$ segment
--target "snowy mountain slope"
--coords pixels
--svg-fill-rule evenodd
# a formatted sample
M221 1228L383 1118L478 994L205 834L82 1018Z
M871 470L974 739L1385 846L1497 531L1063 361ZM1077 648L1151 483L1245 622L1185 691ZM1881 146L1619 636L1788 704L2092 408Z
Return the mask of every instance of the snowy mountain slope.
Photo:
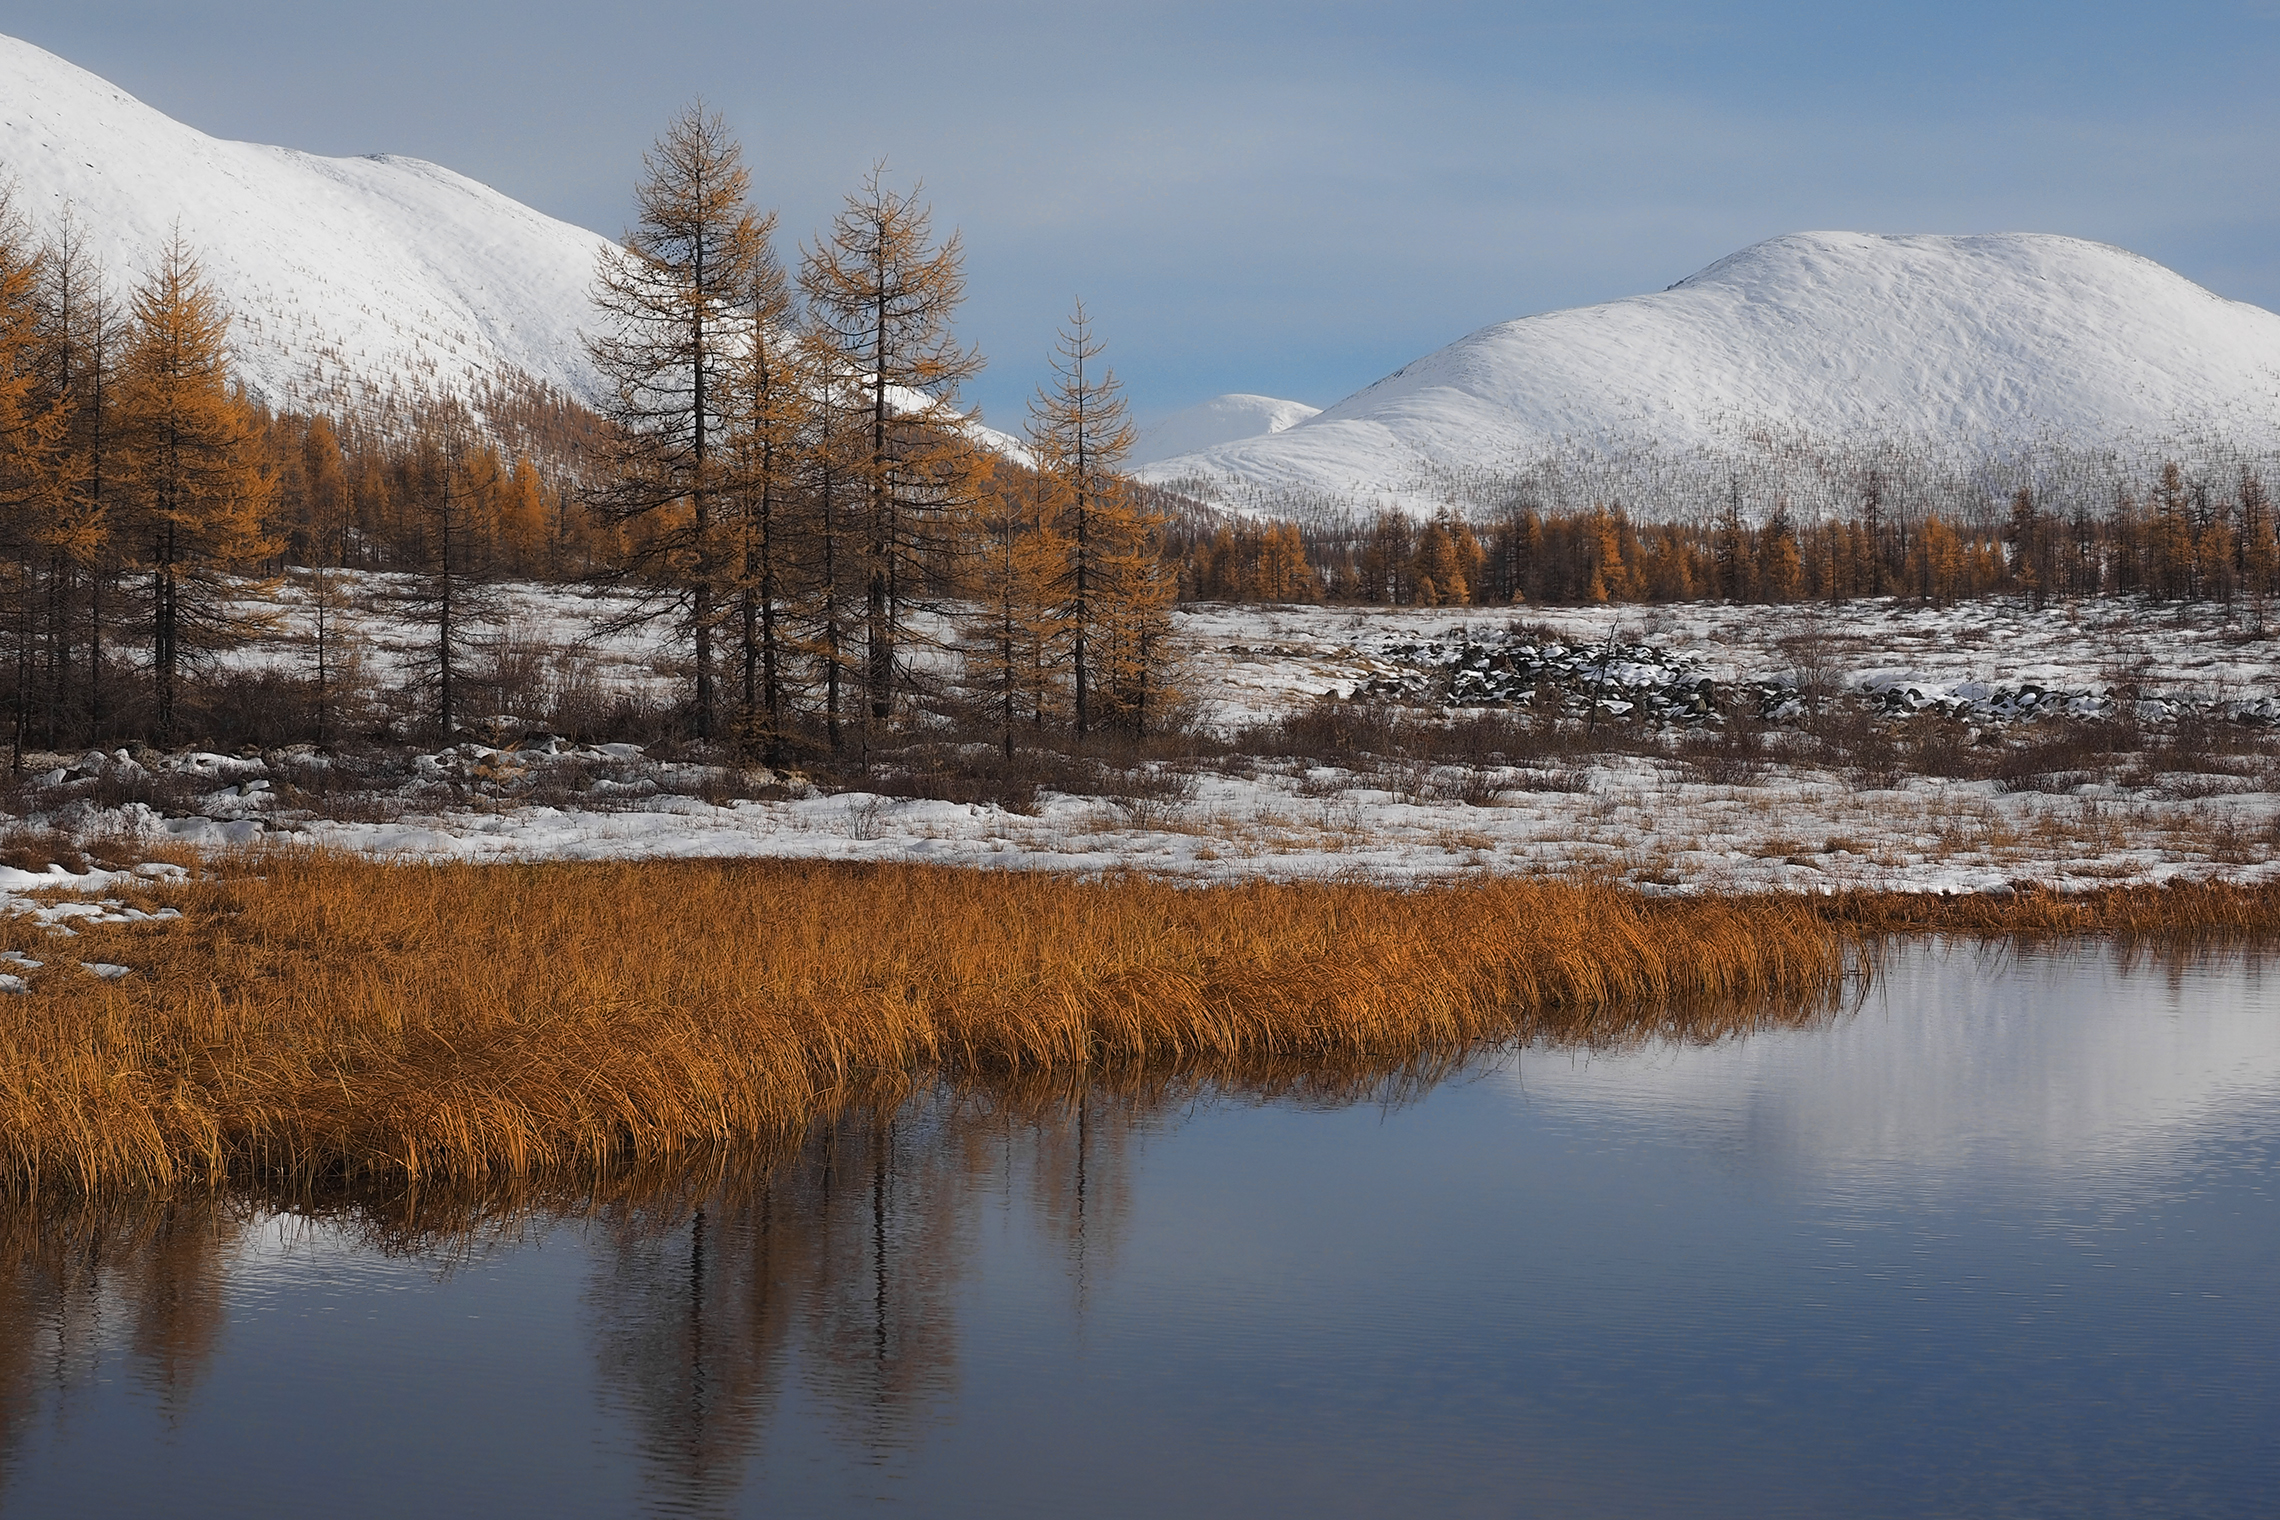
M1662 292L1511 321L1468 335L1285 431L1156 461L1141 473L1159 482L1189 481L1231 500L1249 493L1430 508L1452 497L1452 481L1518 471L1560 448L1712 462L1763 447L1766 434L1807 441L1920 440L1940 447L1996 451L2025 444L2086 448L2178 438L2221 439L2255 450L2280 442L2280 315L2216 296L2151 261L2105 245L2052 235L1923 236L1805 232L1744 249Z
M1303 403L1245 393L1229 393L1178 411L1141 430L1128 462L1134 468L1232 442L1277 433L1319 414L1319 409Z
M602 236L550 218L440 166L402 157L330 159L282 148L216 140L172 120L90 73L24 42L0 36L0 179L15 180L17 206L44 230L70 209L116 284L131 284L177 225L232 311L234 358L248 389L273 405L332 408L390 398L408 404L447 393L465 395L482 380L534 379L590 401L597 385L578 338Z

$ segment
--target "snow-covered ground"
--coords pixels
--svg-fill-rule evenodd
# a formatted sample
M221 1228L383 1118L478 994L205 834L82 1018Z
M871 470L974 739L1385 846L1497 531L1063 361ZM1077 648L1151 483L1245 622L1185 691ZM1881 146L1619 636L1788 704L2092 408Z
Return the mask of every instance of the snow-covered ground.
M917 862L1209 879L1353 876L1406 883L1486 872L1596 872L1658 891L1871 888L1952 891L2280 875L2280 762L2272 751L2195 759L2164 737L2198 716L2233 734L2266 732L2280 688L2280 640L2257 637L2246 614L2115 601L2035 610L2011 600L1935 610L1876 603L1839 609L1738 607L1501 611L1204 606L1178 614L1204 737L1190 757L1141 765L1095 796L1040 790L1033 811L826 787L807 775L752 773L652 757L635 747L536 738L516 747L470 741L419 756L358 807L318 806L312 778L325 760L310 753L56 756L23 793L32 823L201 849L286 838L381 856L494 860L730 856ZM1291 757L1290 747L1241 743L1244 730L1359 691L1403 692L1409 714L1442 714L1439 695L1501 681L1501 697L1569 712L1563 746L1445 763L1351 750ZM2140 721L2165 761L1991 780L1816 759L1796 731L1813 704L1850 702L1866 724L1938 724L1971 754L1987 756L2101 716ZM573 591L518 589L520 637L563 654L597 606ZM598 678L662 692L666 681L635 634L584 647ZM1738 727L1766 714L1764 749L1736 758L1688 703L1703 681ZM142 766L163 774L165 803L97 804ZM402 658L379 599L365 613L381 665ZM0 895L58 883L7 878ZM1666 720L1642 733L1638 711Z
M1592 870L1661 890L1737 889L1983 891L2026 881L2066 888L2189 877L2258 880L2280 874L2280 795L2264 769L2221 760L2117 780L2038 777L2032 786L1906 772L1880 776L1783 760L1783 728L1817 692L1870 705L1889 723L1947 713L1961 743L1988 746L2049 737L2086 717L2133 717L2157 743L2177 720L2205 717L2238 731L2270 723L2280 691L2280 641L2255 636L2244 614L2116 601L2032 609L2018 600L1992 599L1936 610L1891 603L1780 609L1706 604L1662 609L1526 610L1530 647L1562 639L1590 674L1601 650L1614 650L1609 687L1622 686L1624 648L1639 644L1731 691L1765 692L1775 724L1764 759L1723 767L1647 753L1521 766L1444 767L1403 776L1319 766L1293 777L1262 772L1245 857L1256 871L1296 875L1353 860L1375 874L1446 875L1472 870ZM1304 698L1342 694L1412 672L1388 652L1437 642L1452 652L1469 636L1487 647L1513 615L1457 617L1446 611L1212 608L1189 613L1182 626L1207 657L1201 691L1223 722L1266 719ZM1487 807L1438 800L1472 783L1473 793L1504 784ZM2020 712L2023 692L2049 693L2040 718ZM1625 714L1603 711L1611 731Z

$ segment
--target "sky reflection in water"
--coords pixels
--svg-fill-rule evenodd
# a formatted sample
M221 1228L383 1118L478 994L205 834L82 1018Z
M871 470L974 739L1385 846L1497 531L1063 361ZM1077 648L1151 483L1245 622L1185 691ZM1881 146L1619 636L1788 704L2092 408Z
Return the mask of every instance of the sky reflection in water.
M1507 1054L1400 1106L1090 1101L1040 1118L914 1107L888 1128L844 1125L768 1186L402 1253L376 1222L185 1206L79 1229L25 1224L0 1303L0 1509L9 1514L808 1513L882 1500L937 1513L1918 1514L2259 1513L2280 1481L2269 1433L2280 1426L2280 1209L2280 998L2253 964L2121 965L2103 948L2039 956L1910 948L1857 1014L1714 1046Z

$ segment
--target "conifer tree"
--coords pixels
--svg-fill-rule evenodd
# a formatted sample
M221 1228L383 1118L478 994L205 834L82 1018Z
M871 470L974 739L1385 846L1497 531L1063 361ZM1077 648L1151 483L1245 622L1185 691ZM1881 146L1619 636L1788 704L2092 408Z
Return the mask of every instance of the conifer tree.
M589 352L610 388L606 414L612 425L604 484L597 501L607 518L629 529L630 569L675 611L693 650L691 713L696 738L715 735L714 642L724 588L733 571L718 534L735 370L749 338L749 298L767 232L748 207L749 173L720 116L697 103L675 120L644 160L646 177L637 190L639 222L599 263L595 300L604 330L588 339Z
M11 768L19 768L32 703L43 530L63 504L62 476L66 465L61 413L40 385L39 293L45 261L14 214L5 193L0 193L0 598L4 598L4 632L11 657Z
M1058 531L1048 479L1038 473L1003 470L975 520L974 595L976 610L963 650L966 684L981 697L998 731L1002 754L1011 759L1022 723L1041 728L1057 687L1070 632L1061 595L1070 558L1069 547Z
M1786 501L1777 499L1773 512L1759 534L1759 558L1757 580L1764 600L1777 603L1796 601L1801 589L1803 566L1795 529Z
M822 688L826 743L835 755L844 749L849 677L856 664L865 543L861 505L867 442L862 430L861 383L841 370L837 350L829 336L808 328L800 334L800 361L814 389L805 438L798 460L807 519L793 560L806 594L799 610L797 648L815 668Z
M1177 595L1177 583L1161 552L1161 518L1134 510L1124 517L1109 538L1114 547L1104 565L1109 595L1104 599L1098 635L1101 656L1099 664L1109 717L1138 738L1158 727L1178 684L1179 663L1174 654L1170 614Z
M1865 555L1861 580L1863 592L1871 596L1882 596L1886 588L1883 506L1883 482L1880 473L1870 471L1864 483L1861 517Z
M1739 602L1747 597L1751 588L1752 558L1749 551L1749 531L1742 514L1740 486L1737 478L1730 481L1729 493L1716 527L1715 550L1720 595L1729 602Z
M1101 359L1104 349L1080 300L1058 338L1051 382L1033 399L1029 432L1043 507L1036 527L1018 540L1008 566L1039 606L1023 647L1048 659L1056 644L1067 651L1073 726L1079 739L1111 721L1136 734L1143 731L1168 691L1169 613L1178 584L1162 553L1161 520L1146 510L1121 468L1136 437L1118 380ZM1294 525L1286 525L1296 570L1276 558L1285 539L1255 545L1249 581L1257 589L1262 569L1273 577L1275 599L1293 598L1297 580L1312 581Z
M1030 406L1029 444L1048 493L1049 513L1066 556L1054 588L1060 598L1070 653L1074 727L1080 738L1092 729L1095 645L1107 598L1113 595L1107 565L1124 554L1138 525L1120 470L1137 436L1113 371L1099 361L1103 350L1081 300L1075 302L1068 325L1059 330L1050 388L1040 387Z
M1456 533L1462 527L1446 511L1432 519L1420 535L1413 560L1413 574L1420 588L1420 601L1459 606L1472 600L1471 584L1458 548ZM1277 584L1274 600L1290 600L1282 585ZM1422 590L1428 580L1434 589L1429 596ZM1285 572L1274 576L1278 583L1286 578ZM1596 600L1605 600L1604 589ZM1595 577L1600 572L1595 564Z
M2193 555L2193 530L2187 518L2187 492L2181 470L2173 460L2165 463L2151 499L2151 519L2147 526L2155 587L2164 598L2183 599L2189 596Z
M512 574L528 576L542 572L548 535L548 516L540 474L529 458L518 455L500 480L499 499L495 512L500 543L498 557Z
M731 496L737 539L736 589L741 660L741 745L773 766L783 765L787 751L789 652L788 604L799 528L802 451L807 446L817 404L814 373L806 358L788 279L765 242L774 217L762 221L762 243L745 296L746 343L735 373L733 490Z
M0 466L7 468L11 483L27 470L22 451L37 380L38 296L42 262L13 206L10 187L0 183L0 452Z
M134 567L142 575L156 695L153 736L162 747L175 740L177 683L188 659L244 641L265 624L243 611L234 575L275 550L263 527L274 484L260 459L258 421L251 406L229 386L226 368L226 316L178 233L132 295L133 327L124 356L119 416Z
M295 573L309 632L306 662L311 688L314 741L321 746L333 743L340 735L363 682L366 645L351 615L350 579L336 568L320 563Z
M2031 597L2033 606L2039 610L2045 605L2048 593L2051 567L2046 522L2032 487L2022 485L2014 492L2005 535L2013 550L2012 573L2017 582Z
M91 250L85 228L68 209L43 255L39 299L40 387L62 433L51 506L38 525L46 590L41 617L43 728L46 743L58 743L67 728L100 728L103 714L106 621L118 565L105 490L115 407L114 375L119 346L117 309Z
M2243 471L2238 494L2238 540L2242 579L2250 595L2252 614L2257 628L2264 627L2265 599L2273 589L2276 570L2280 570L2280 543L2276 543L2271 503L2261 477L2253 471Z
M940 587L979 490L982 468L963 432L967 419L957 411L957 388L981 368L979 353L958 346L950 322L964 292L962 243L956 232L933 244L930 209L885 185L883 164L875 166L820 240L806 251L799 277L815 331L833 366L859 389L864 619L863 685L872 724L891 719L896 692L909 675L899 650L911 636L909 613L925 605L928 587Z
M432 695L431 715L437 731L447 737L465 722L473 680L475 641L480 631L497 623L501 612L496 587L489 577L489 547L494 540L497 458L487 446L472 443L462 431L447 432L425 462L417 495L421 524L419 573L405 610L424 627L426 637L412 658L413 671Z
M349 561L352 520L352 494L337 434L329 419L320 415L310 419L301 441L301 467L307 526L306 563L345 567Z
M1255 595L1274 602L1308 602L1318 599L1319 582L1308 562L1303 538L1296 523L1286 522L1261 531L1255 529L1250 535L1256 547L1251 577Z

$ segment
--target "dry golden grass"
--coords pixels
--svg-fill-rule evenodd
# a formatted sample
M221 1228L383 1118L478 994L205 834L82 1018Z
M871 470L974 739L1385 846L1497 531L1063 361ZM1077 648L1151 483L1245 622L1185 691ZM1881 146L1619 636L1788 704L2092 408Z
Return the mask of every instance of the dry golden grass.
M294 852L219 862L204 879L157 890L184 913L172 921L87 926L76 940L46 939L19 922L15 941L46 962L26 996L0 999L0 1181L20 1191L160 1192L232 1181L303 1187L367 1181L434 1186L542 1179L583 1188L614 1174L779 1147L846 1106L889 1103L930 1076L991 1084L1207 1080L1266 1090L1353 1087L1454 1060L1483 1041L1538 1038L1595 1043L1718 1036L1830 1008L1857 950L1893 934L2123 935L2183 942L2280 937L2280 887L2194 886L1945 898L1901 894L1655 899L1606 883L1493 879L1404 891L1363 883L1175 885L918 867L746 862L395 864ZM86 975L80 960L135 968L117 983Z
M2266 945L2280 938L2280 884L2178 883L2174 885L2113 887L2073 894L2023 886L2008 895L1968 894L1950 897L1915 893L1849 893L1822 900L1821 910L1831 922L1870 936L1940 933L2027 938L2093 936L2151 940L2178 945L2224 942Z
M759 862L582 863L523 866L396 864L287 852L219 864L209 878L170 890L179 921L88 927L77 940L44 942L31 994L0 1001L0 1176L24 1189L159 1191L235 1178L466 1180L656 1164L700 1149L774 1143L836 1105L933 1071L971 1078L1144 1066L1164 1070L1386 1067L1498 1037L1622 1040L1657 1032L1712 1035L1747 1026L1769 1007L1824 1007L1841 982L1849 931L1802 900L1655 902L1609 886L1505 881L1403 892L1362 884L1175 886L1139 879L1087 883L1043 875ZM133 966L119 983L86 976L71 959Z

